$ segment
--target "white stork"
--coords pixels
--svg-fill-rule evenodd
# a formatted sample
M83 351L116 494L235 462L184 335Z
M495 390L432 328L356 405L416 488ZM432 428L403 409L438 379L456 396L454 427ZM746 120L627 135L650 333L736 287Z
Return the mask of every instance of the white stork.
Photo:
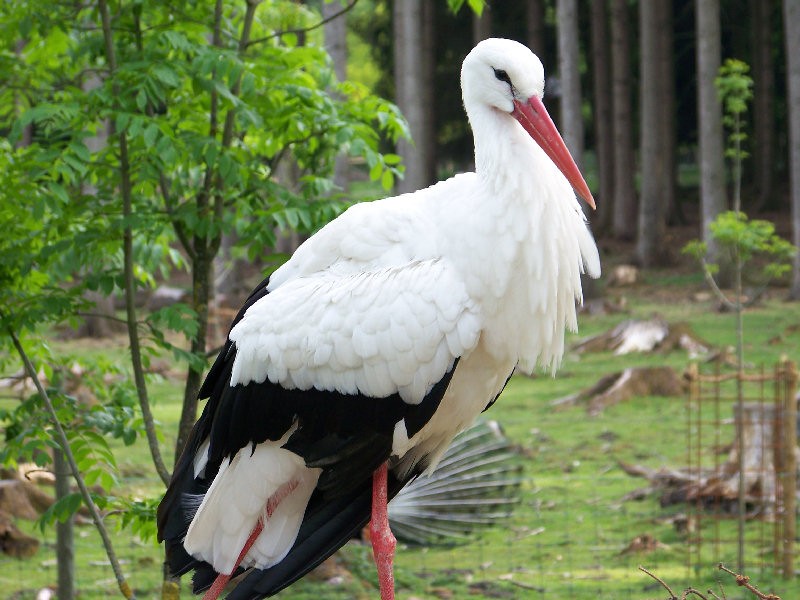
M175 575L195 570L194 589L216 598L230 577L247 570L228 599L263 598L294 582L342 546L370 520L382 599L393 598L392 562L394 545L386 516L386 503L408 480L433 469L455 435L497 399L515 368L530 371L538 365L554 371L563 357L565 329L576 329L576 301L581 302L581 274L600 275L598 252L574 191L594 207L590 192L543 105L544 73L540 61L523 44L492 38L477 45L464 60L461 75L464 105L474 134L476 169L414 193L353 206L298 248L292 258L255 289L235 319L226 345L210 370L199 395L209 401L194 428L159 510L159 538L166 541L169 565Z

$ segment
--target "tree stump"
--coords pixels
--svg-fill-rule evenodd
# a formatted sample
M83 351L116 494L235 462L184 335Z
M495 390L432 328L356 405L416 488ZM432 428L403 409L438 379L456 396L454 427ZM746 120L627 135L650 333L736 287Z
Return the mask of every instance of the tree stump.
M735 437L725 460L718 468L688 469L661 468L657 470L637 465L620 464L628 474L646 478L654 488L661 492L661 504L665 506L678 503L689 502L731 513L737 510L740 472L743 473L745 498L749 513L769 516L774 514L778 495L778 479L781 475L778 467L783 463L779 454L783 450L778 429L780 422L775 405L758 402L747 402L743 404L741 438ZM739 452L743 453L743 472L739 470ZM738 405L733 405L734 418L739 419Z
M4 512L0 511L0 553L17 558L28 558L32 556L37 552L39 545L38 540L21 532L16 526L12 517Z
M703 496L735 501L738 496L740 474L744 479L745 500L749 505L760 506L770 512L774 509L774 501L776 497L777 483L775 453L780 446L777 440L776 429L779 421L775 406L756 402L744 402L740 410L739 404L733 406L734 417L737 423L741 422L741 428L737 427L737 437L741 429L741 436L735 439L727 459L721 468L718 476L710 477L704 489L699 490Z

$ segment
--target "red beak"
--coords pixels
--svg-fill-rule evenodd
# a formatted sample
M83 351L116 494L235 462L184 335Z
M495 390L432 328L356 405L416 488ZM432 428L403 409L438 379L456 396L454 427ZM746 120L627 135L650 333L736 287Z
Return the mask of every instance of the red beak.
M537 96L531 96L526 103L514 99L514 111L511 113L564 175L577 193L592 209L596 208L592 195L582 175L542 102Z

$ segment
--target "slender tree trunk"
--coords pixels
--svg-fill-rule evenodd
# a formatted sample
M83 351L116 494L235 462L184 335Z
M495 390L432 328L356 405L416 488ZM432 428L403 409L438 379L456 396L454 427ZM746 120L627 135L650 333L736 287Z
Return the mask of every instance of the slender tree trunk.
M415 191L433 183L435 172L433 157L428 154L432 145L431 106L432 81L427 77L431 70L426 68L425 13L422 0L409 0L393 3L396 102L409 124L413 142L402 140L398 141L397 152L402 158L406 169L404 178L398 182L397 191L401 193Z
M58 574L58 587L57 596L59 600L73 600L75 596L75 563L74 540L74 517L70 516L67 520L56 522L56 551ZM53 467L55 478L55 497L57 501L71 493L72 472L61 448L53 448Z
M611 0L611 50L613 103L614 175L614 194L612 228L614 236L620 239L634 239L636 225L636 202L634 176L635 168L632 140L632 127L630 43L628 5L627 0Z
M698 92L699 141L701 193L702 237L709 247L709 262L719 262L720 254L718 246L711 236L709 225L727 207L723 148L724 148L721 105L714 83L721 64L720 0L695 0L697 52ZM729 285L730 275L720 277L722 285Z
M195 354L204 355L206 351L207 330L209 319L209 302L213 298L212 269L214 254L210 250L207 240L198 236L195 240L195 256L192 265L192 307L197 314L198 330L190 343L190 351ZM198 395L202 382L203 372L189 367L184 388L184 395L175 448L175 463L179 459L192 428L197 418Z
M679 202L677 191L677 166L676 121L675 106L676 102L675 85L675 72L673 38L673 0L662 0L657 4L659 12L659 26L658 30L659 44L659 65L658 72L662 74L659 80L659 102L664 109L660 123L664 130L663 135L664 143L663 158L666 175L661 208L662 218L666 224L671 219L679 223L685 222Z
M543 0L528 0L526 3L526 33L527 43L531 50L541 59L543 63L546 63L545 21L544 4Z
M783 6L785 39L786 39L787 82L788 94L787 100L789 116L789 164L791 196L792 231L792 241L796 247L800 249L800 37L796 34L800 29L800 0L784 0ZM794 300L800 300L800 250L797 249L793 265L790 298Z
M346 13L334 18L335 15L341 12L341 5L336 2L323 2L321 7L323 19L332 19L324 24L325 47L332 59L337 79L342 82L347 78L347 51L346 36L347 30ZM346 155L340 154L336 159L335 165L334 182L338 188L343 189L347 187L349 177L348 172L348 163Z
M472 27L473 43L477 44L479 42L485 39L492 37L492 22L491 7L487 4L480 16L474 13L472 17Z
M652 0L639 3L640 39L640 153L641 176L636 255L641 267L651 267L660 262L665 231L662 209L667 178L666 165L663 159L666 129L662 124L664 107L660 105L660 91L664 88L659 81L668 75L659 71L661 64L660 56L659 15L660 11L658 5L664 0Z
M425 87L423 121L423 126L426 132L425 139L426 148L425 152L428 160L427 169L428 185L437 181L437 154L435 102L434 97L436 66L436 38L437 34L434 2L427 0L423 2L423 16L422 31L423 39L422 54L423 60L422 71ZM484 11L488 19L490 19L490 13Z
M613 193L613 147L612 107L609 32L606 2L600 0L591 3L591 25L592 73L593 81L595 149L597 160L599 191L596 197L598 209L598 215L593 217L593 221L598 222L600 231L608 229L610 222Z
M583 123L581 107L580 64L578 21L578 9L577 0L557 0L558 56L559 73L561 86L561 130L563 138L575 161L580 168L583 163Z
M753 111L754 117L753 148L753 164L755 171L753 179L756 185L755 200L759 210L769 206L777 206L778 202L773 198L775 138L773 99L775 81L772 57L772 11L774 4L772 0L750 0L750 8L752 19L752 73L754 81ZM792 35L797 35L796 29Z

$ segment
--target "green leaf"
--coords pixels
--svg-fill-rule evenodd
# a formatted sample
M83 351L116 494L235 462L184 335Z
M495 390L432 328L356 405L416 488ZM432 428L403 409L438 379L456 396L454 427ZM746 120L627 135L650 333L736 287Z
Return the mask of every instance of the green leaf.
M393 187L394 183L394 175L391 170L387 169L383 173L381 179L381 184L384 190L389 190Z
M147 96L144 89L140 88L135 98L136 105L140 111L144 112L147 108L148 102Z
M166 64L160 63L154 66L152 71L154 76L162 83L170 87L177 87L181 84L180 79L174 70Z
M151 123L143 132L143 139L145 144L148 148L152 148L160 132L158 127L155 123Z

